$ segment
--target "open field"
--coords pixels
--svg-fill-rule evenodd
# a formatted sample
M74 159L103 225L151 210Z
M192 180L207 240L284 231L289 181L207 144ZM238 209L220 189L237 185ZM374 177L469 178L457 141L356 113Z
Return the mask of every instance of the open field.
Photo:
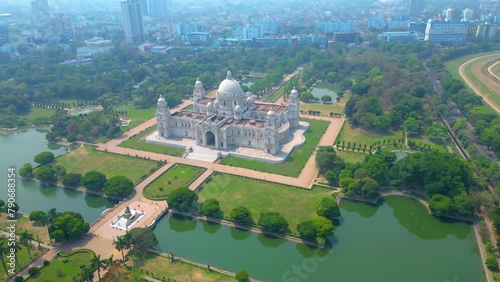
M468 61L459 67L459 72L463 79L474 91L478 95L482 96L486 103L488 104L498 112L500 113L500 86L496 82L492 80L482 72L482 68L491 61L500 58L500 53L495 54L482 57L475 58Z
M345 106L350 97L350 92L345 92L344 96L341 98L339 102L336 102L332 104L314 103L308 103L300 102L300 110L301 110L306 113L310 110L320 111L322 115L329 116L330 112L344 114Z
M254 170L295 177L299 176L308 159L313 153L316 146L328 127L330 122L318 120L302 119L310 124L309 128L305 135L306 141L304 145L294 150L285 162L281 164L276 164L266 163L233 157L229 157L221 160L220 164L222 164L246 168Z
M157 278L164 278L164 281L203 282L207 281L228 282L234 282L235 279L226 275L214 271L210 271L179 261L173 263L167 258L154 253L148 253L142 258L132 255L130 256L131 260L127 261L127 265L132 266L132 271L137 273L139 275L143 275L141 271L152 273Z
M83 174L89 171L95 170L101 172L106 175L107 178L117 175L122 175L126 176L135 184L139 183L143 175L148 175L153 170L157 168L157 162L114 154L97 151L91 146L82 146L56 159L57 163L65 167L68 173L70 172Z
M49 119L49 121L56 112L55 110L46 109L42 108L35 107L31 107L31 111L28 115L24 116L23 116L32 121L37 118L45 117Z
M204 183L199 193L199 203L214 197L218 200L225 217L228 217L232 209L241 206L247 207L251 212L254 220L256 223L261 212L278 212L285 217L289 224L290 229L294 235L298 235L296 225L301 222L310 219L316 215L315 207L320 200L324 197L330 197L332 194L332 190L315 188L311 190L307 190L294 187L236 176L225 174L214 174L211 179Z
M184 148L172 147L163 145L147 143L145 138L152 133L158 129L156 123L155 125L134 136L123 142L118 146L122 147L140 150L158 153L170 155L175 156L182 156L186 150Z
M41 243L49 244L50 242L48 234L48 230L46 226L34 225L33 222L29 221L28 217L20 215L17 219L16 225L18 234L19 233L25 230L33 234L35 240L31 243L34 245L37 245L37 234ZM0 230L8 232L7 227L10 225L7 222L7 214L1 212L0 217Z
M187 187L207 169L198 167L181 164L175 164L147 186L144 188L143 193L144 196L151 199L160 200L166 199L167 195L173 190L177 188L183 187Z
M353 164L358 163L362 163L366 155L366 154L356 152L348 151L343 151L337 150L336 153L345 163Z
M446 62L445 63L445 69L451 74L453 78L460 79L460 76L458 70L460 65L467 61L476 57L492 54L497 53L497 51L493 51L495 52L490 52L478 53L462 57Z
M151 107L142 109L140 108L136 108L129 103L130 104L124 104L115 108L115 110L122 111L127 111L127 116L132 119L136 119L141 121L145 121L150 119L153 118L156 112L156 107Z
M345 145L346 147L348 142L351 142L351 147L354 142L358 145L359 144L366 145L370 146L376 142L385 140L389 139L392 140L394 139L399 140L403 138L401 131L392 132L388 132L384 134L380 133L373 132L369 132L357 127L352 126L349 122L346 122L337 140L341 142L345 141Z
M29 279L29 281L58 281L62 282L65 281L69 282L74 281L73 278L79 276L81 272L80 266L89 266L91 258L95 255L90 252L78 251L66 257L64 256L58 256L51 260L49 265L45 267L41 268L40 274L36 276ZM97 278L97 272L94 277Z

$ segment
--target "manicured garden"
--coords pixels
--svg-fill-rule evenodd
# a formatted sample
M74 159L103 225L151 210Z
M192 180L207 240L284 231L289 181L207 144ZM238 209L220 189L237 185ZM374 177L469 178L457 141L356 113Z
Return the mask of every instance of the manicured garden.
M204 168L181 164L175 164L165 172L146 187L143 192L143 195L148 198L157 200L166 199L167 195L174 189L181 187L187 187L201 175L206 169Z
M68 173L76 173L83 174L89 171L99 171L106 175L107 178L117 175L123 175L128 177L134 184L138 184L143 177L149 174L158 167L157 162L143 159L136 158L131 156L125 156L97 151L91 146L82 146L56 159L57 163L65 167Z
M142 108L137 108L133 106L129 103L130 104L122 105L116 108L116 110L121 111L126 111L129 118L144 121L148 120L154 117L156 111L156 107Z
M258 220L260 213L267 212L279 212L288 222L293 235L298 235L296 225L301 222L309 220L316 215L316 207L319 201L324 197L331 197L333 190L317 188L310 190L263 181L225 174L215 174L203 184L201 189L198 194L200 202L213 198L217 199L224 214L224 217L228 217L232 209L241 206L243 206L249 209L255 222Z
M223 282L236 281L232 277L213 271L211 271L186 263L180 261L176 261L172 263L170 259L154 253L148 253L142 259L134 255L129 256L130 260L126 264L132 267L132 272L133 272L139 275L147 275L163 281L181 281L185 282L196 281L212 281Z
M302 121L308 122L310 125L305 135L306 141L304 145L294 150L284 163L280 164L263 163L263 162L249 160L233 157L229 157L221 160L221 164L246 168L258 171L266 172L288 176L298 177L303 168L314 151L319 141L325 132L329 125L329 122L320 120L302 119Z
M359 163L363 162L364 159L366 155L361 152L357 152L347 151L336 150L336 154L345 162L351 164Z
M31 254L31 259L29 256L27 249L27 247L18 243L17 243L21 248L21 249L17 251L16 255L19 265L19 267L16 266L16 273L20 271L25 267L29 265L32 261L39 257L42 254L48 250L44 248L38 249L33 243L30 250ZM7 281L7 276L3 267L0 267L0 281ZM5 253L3 256L3 260L7 263L8 263L10 259L6 256L10 253ZM7 264L7 270L11 269L10 268Z
M30 278L29 281L74 281L73 279L74 277L78 278L82 270L81 270L80 266L84 266L89 267L91 259L95 255L92 251L83 249L72 252L68 254L62 254L62 253L51 260L49 265L41 268L39 274L35 276Z
M174 147L156 144L146 143L146 137L152 133L157 130L157 126L155 125L145 130L123 142L118 146L134 149L164 154L175 156L182 156L186 150L184 148Z
M341 98L339 102L335 102L331 104L317 103L308 103L300 102L300 110L305 113L307 114L309 110L314 111L320 111L320 115L327 116L329 116L331 111L333 113L344 114L345 106L350 97L350 92L345 92L345 95Z

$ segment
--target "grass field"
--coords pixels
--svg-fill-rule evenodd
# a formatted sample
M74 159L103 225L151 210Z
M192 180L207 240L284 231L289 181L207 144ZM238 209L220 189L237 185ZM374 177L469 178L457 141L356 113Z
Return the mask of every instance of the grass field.
M35 225L26 217L21 215L17 219L16 225L18 234L19 233L25 230L29 232L33 235L35 239L33 242L34 245L37 245L36 241L37 235L41 243L49 244L50 242L48 234L47 226L41 226ZM7 227L10 225L7 221L7 214L1 212L0 217L0 230L8 232Z
M281 164L276 164L266 163L233 157L229 157L221 160L221 164L222 164L246 168L254 170L295 177L299 176L308 159L313 153L319 141L328 127L330 122L318 120L302 119L310 124L309 128L305 135L306 141L304 145L294 150L285 162Z
M16 273L18 272L28 265L34 260L47 250L47 249L43 248L39 249L33 245L32 246L30 250L31 254L31 260L30 258L27 249L27 247L23 245L18 245L22 248L16 253L17 260L18 258L19 267L16 266ZM7 276L3 267L0 267L0 281L7 281ZM10 262L8 256L7 258L7 253L5 253L3 258L6 263ZM10 268L8 265L7 267L8 271Z
M487 84L482 82L478 77L483 77L482 74L478 74L482 76L477 76L472 73L472 66L475 65L480 64L478 65L483 65L490 61L493 58L488 58L490 59L484 59L476 61L474 64L467 64L464 69L464 72L467 77L481 93L484 96L490 101L498 107L500 108L500 94L488 85Z
M177 188L183 187L187 187L207 169L203 168L181 164L175 164L156 179L145 188L143 192L144 196L150 199L161 200L166 199L167 195L173 190Z
M403 138L401 131L391 132L386 133L386 134L371 132L366 131L358 127L354 127L347 121L344 126L339 135L338 140L339 142L345 141L345 145L346 147L348 142L359 144L365 144L369 146L374 143L380 141L391 139L396 139L398 140Z
M115 110L122 111L127 111L127 116L132 119L136 119L141 121L145 121L150 119L154 117L156 112L156 107L151 107L142 109L138 108L136 108L129 103L130 104L126 104L116 107Z
M458 72L458 69L461 64L473 58L485 55L497 53L497 51L493 52L478 53L462 57L446 62L445 63L445 69L451 74L453 78L460 79L462 79L461 78Z
M343 151L338 150L336 153L343 161L350 164L361 163L362 163L366 155L366 154L356 152L348 151Z
M40 274L36 276L29 279L29 281L38 281L43 282L48 281L69 282L74 281L73 278L79 276L81 272L80 266L89 266L90 261L94 255L88 252L78 252L67 256L69 257L58 256L51 260L48 266L42 268ZM97 272L94 277L97 278Z
M194 110L194 105L192 104L190 105L189 105L186 107L181 110L191 111Z
M57 163L65 167L68 173L70 172L83 174L89 171L95 170L101 172L106 175L107 178L117 175L122 175L126 176L135 184L139 183L143 175L149 175L151 171L157 168L157 163L153 161L97 151L91 146L83 146L61 156L56 159Z
M184 148L172 147L163 145L147 143L145 138L152 133L157 130L157 126L155 125L151 127L136 135L121 143L119 146L134 149L152 152L170 155L175 156L182 156L186 150Z
M32 121L37 118L44 117L45 117L49 119L57 112L54 110L47 109L41 108L33 107L32 106L31 111L28 115L24 116L25 117L30 120Z
M140 275L142 271L152 273L155 278L164 280L161 281L171 281L194 282L208 281L227 282L234 282L235 279L226 275L213 271L209 271L183 262L177 261L173 263L169 259L154 253L148 253L142 259L134 255L129 256L131 259L127 261L127 265L132 266L133 271Z
M330 197L332 194L332 190L326 189L317 189L307 190L289 186L225 174L215 174L210 180L202 185L202 189L198 193L200 202L213 198L218 200L225 217L228 216L233 208L241 206L247 207L251 212L254 220L256 223L261 212L278 212L285 217L289 224L290 229L294 235L298 235L296 225L301 222L310 219L316 215L315 207L320 200L324 197Z

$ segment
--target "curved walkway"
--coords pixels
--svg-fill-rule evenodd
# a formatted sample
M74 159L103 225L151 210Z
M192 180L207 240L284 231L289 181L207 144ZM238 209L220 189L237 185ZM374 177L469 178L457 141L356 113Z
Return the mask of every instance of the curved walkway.
M465 74L465 69L468 65L472 65L471 67L471 71L476 77L484 86L489 88L493 92L497 94L495 95L500 95L500 85L490 77L489 77L482 72L482 68L485 64L479 65L480 64L474 65L475 62L482 60L489 59L488 63L489 62L498 60L500 57L500 53L476 57L465 62L460 65L458 71L461 77L472 90L478 95L482 97L485 102L497 112L500 113L500 105L495 103L473 83L469 77Z

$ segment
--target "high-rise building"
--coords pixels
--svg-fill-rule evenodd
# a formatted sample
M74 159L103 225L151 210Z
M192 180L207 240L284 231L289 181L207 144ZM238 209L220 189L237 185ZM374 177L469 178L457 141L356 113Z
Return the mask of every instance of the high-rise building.
M465 21L470 22L472 19L474 12L474 11L468 8L462 11L462 21Z
M462 14L458 11L451 8L449 8L443 11L443 15L447 21L459 21L461 20L461 16Z
M498 26L496 25L491 24L487 23L482 23L484 24L479 24L477 29L476 36L477 37L484 37L491 38L495 37L496 33L498 29Z
M267 35L275 36L278 35L278 21L276 20L260 20L255 22L255 25L260 27L260 31L262 36Z
M176 34L179 36L181 36L184 34L186 34L194 32L198 32L198 26L195 24L187 23L189 24L178 24L175 26L176 30Z
M8 26L0 23L0 45L6 44L9 43L8 28Z
M425 35L425 41L435 42L440 43L464 44L468 26L467 22L441 21L429 19L426 26Z
M425 7L425 0L410 0L409 3L408 13L410 17L418 17L422 15Z
M47 0L36 0L31 2L32 12L32 21L34 25L38 28L45 28L48 26L50 19L50 11L49 7L48 2Z
M63 13L54 13L52 18L51 19L51 26L53 33L61 35L66 34L68 34L72 32L72 22L70 17L66 16L65 17Z
M168 4L168 0L149 0L149 14L152 16L162 18L166 18L168 14L167 12Z
M141 9L141 5L139 0L128 0L121 3L121 8L124 22L124 26L125 38L127 42L132 43L143 43L145 38L144 33L143 21L143 17Z
M261 38L263 37L263 34L260 26L247 24L244 28L244 39Z
M148 16L149 14L148 0L140 0L141 10L143 16Z

